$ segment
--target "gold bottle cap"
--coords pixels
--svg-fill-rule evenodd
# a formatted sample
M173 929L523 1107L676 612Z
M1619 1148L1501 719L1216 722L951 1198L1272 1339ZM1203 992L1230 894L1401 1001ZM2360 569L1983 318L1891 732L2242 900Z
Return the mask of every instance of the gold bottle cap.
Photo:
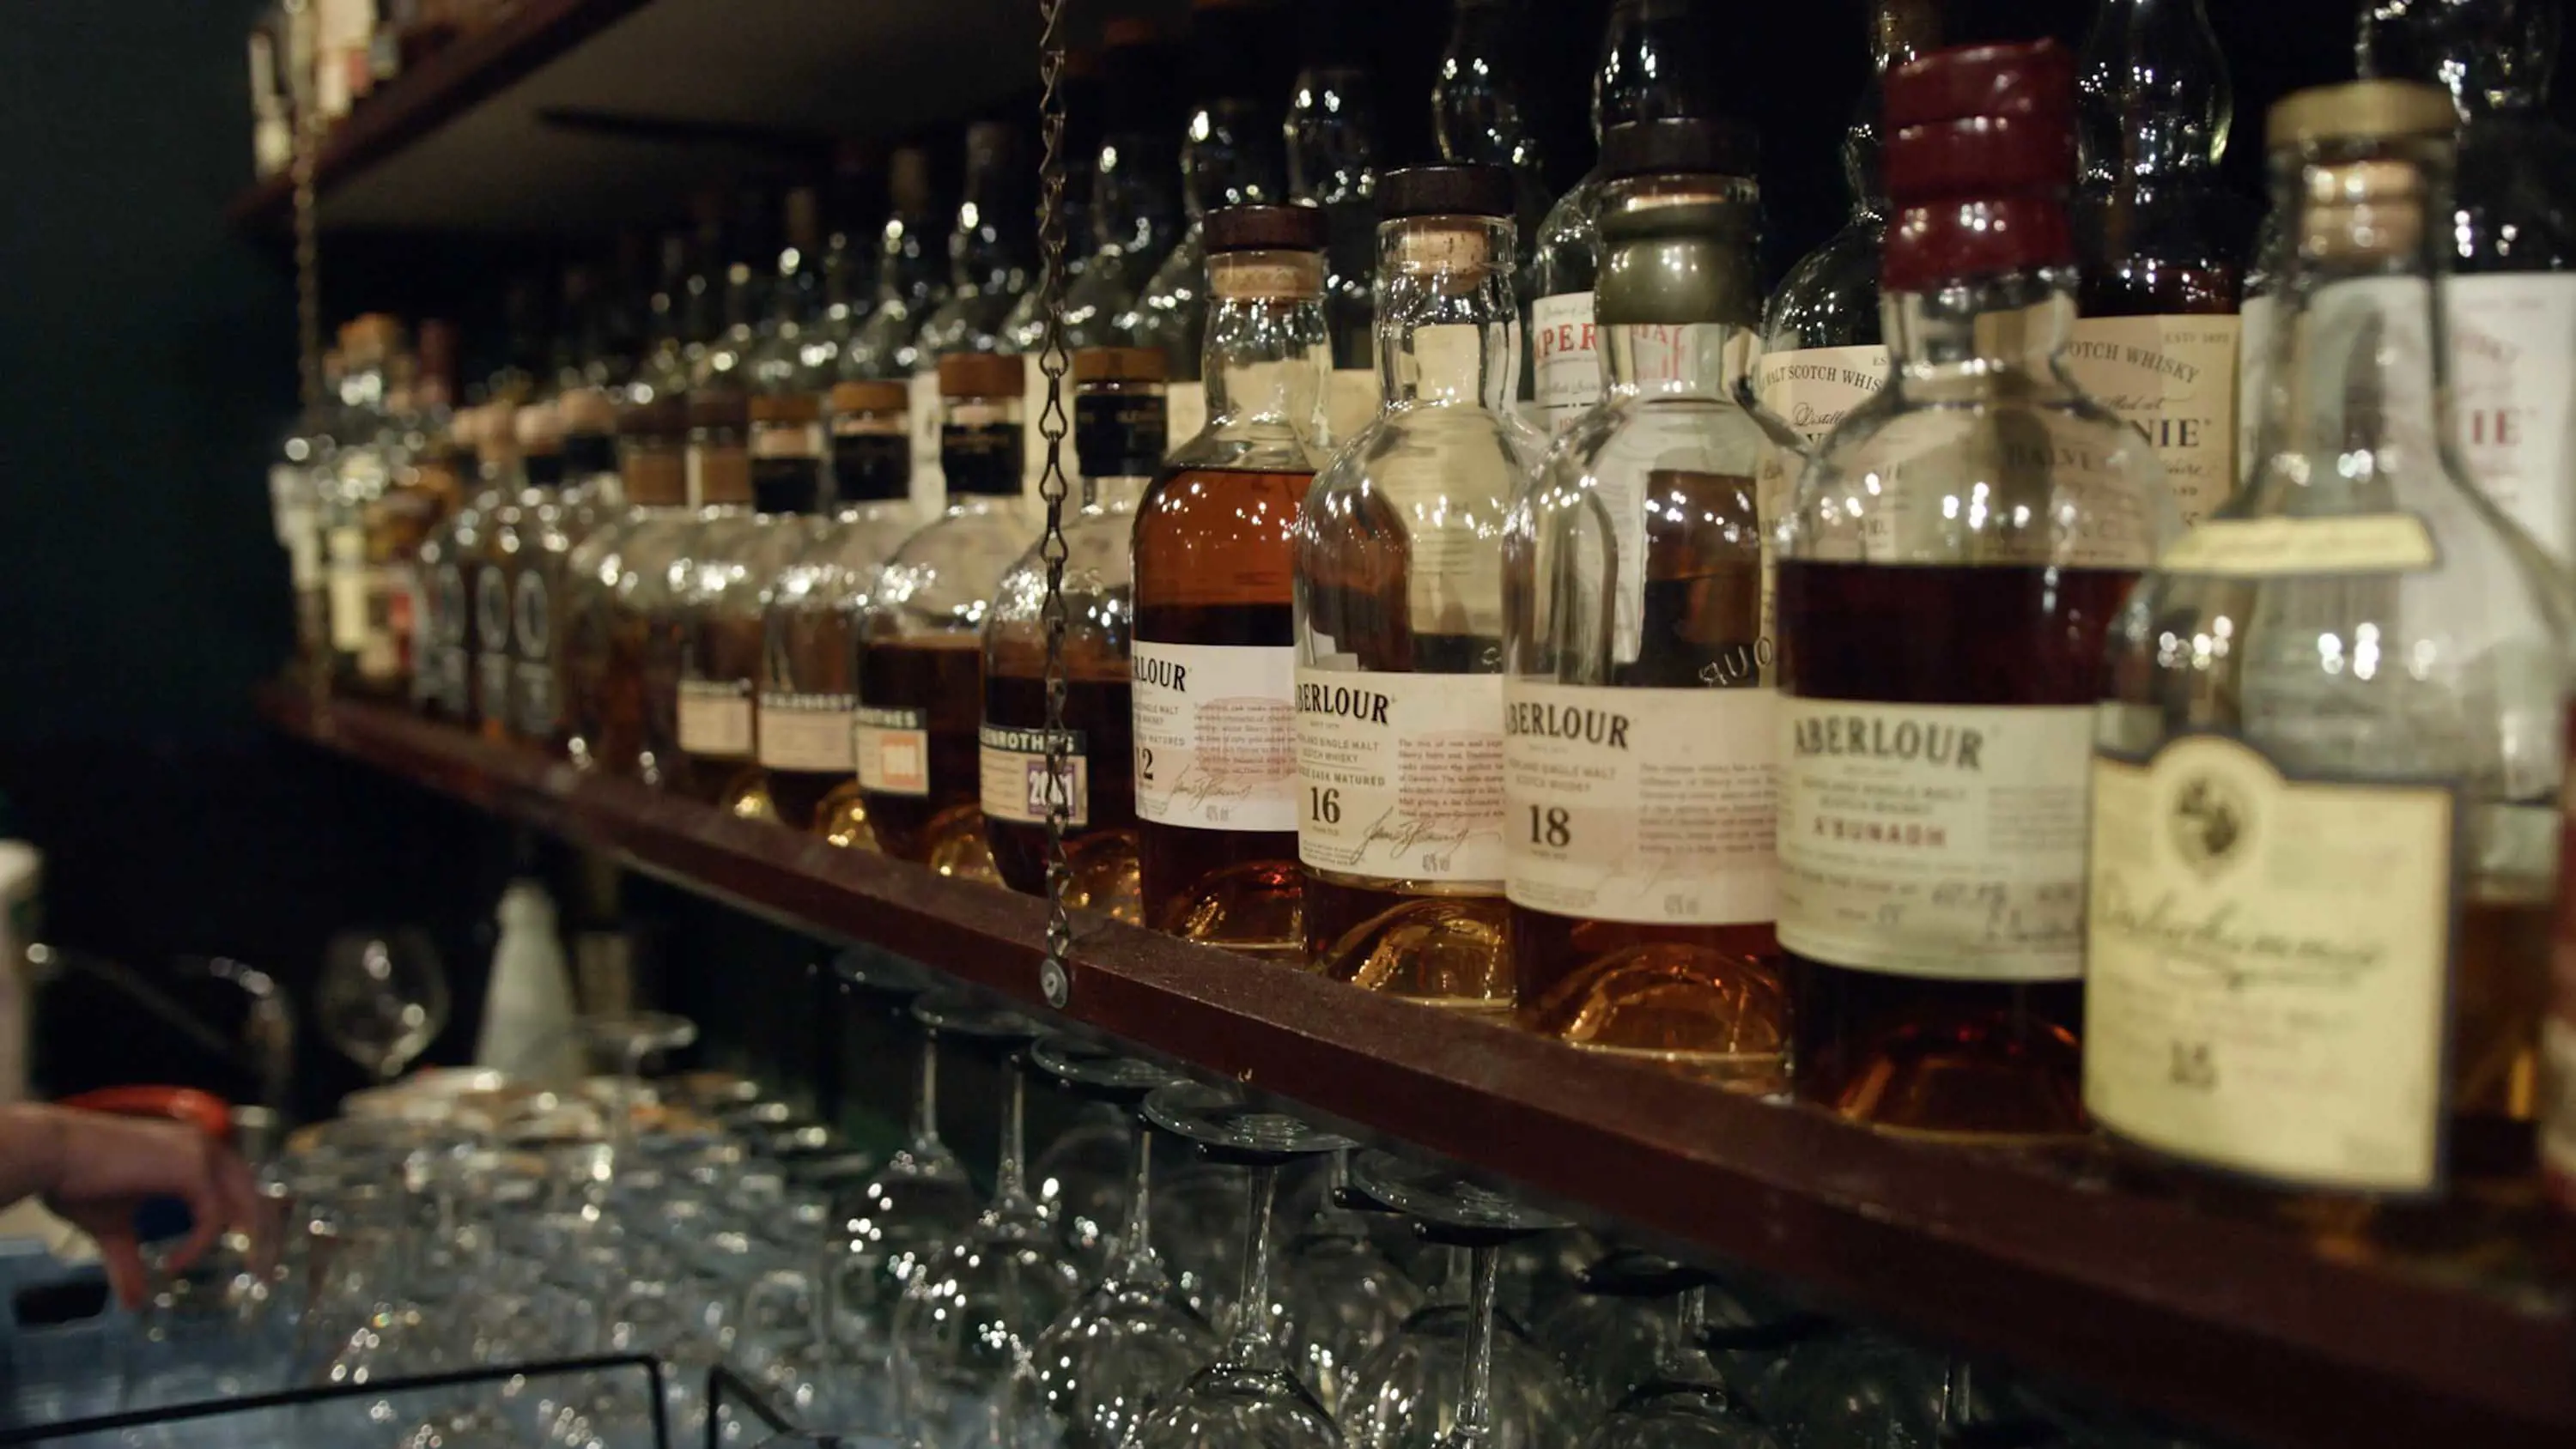
M1094 347L1077 350L1071 358L1072 379L1077 383L1126 381L1131 382L1162 382L1168 377L1167 359L1159 349L1136 347Z
M2449 136L2456 130L2459 117L2449 93L2426 83L2398 80L2364 80L2297 91L2274 103L2267 116L2266 141L2271 150L2335 140L2365 141Z
M831 389L830 404L834 413L903 413L908 411L910 389L902 382L871 380L851 380L838 383Z
M1019 396L1023 390L1023 364L1017 356L1002 353L949 353L938 358L937 369L941 396L953 398L998 398Z

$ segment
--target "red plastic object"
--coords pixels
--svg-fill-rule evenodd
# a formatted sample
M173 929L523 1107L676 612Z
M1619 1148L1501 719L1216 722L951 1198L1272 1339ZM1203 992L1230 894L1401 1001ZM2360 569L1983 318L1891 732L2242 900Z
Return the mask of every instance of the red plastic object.
M62 1100L59 1105L117 1115L166 1118L196 1126L218 1142L230 1144L232 1132L230 1104L210 1093L191 1087L148 1085L122 1085L81 1093Z

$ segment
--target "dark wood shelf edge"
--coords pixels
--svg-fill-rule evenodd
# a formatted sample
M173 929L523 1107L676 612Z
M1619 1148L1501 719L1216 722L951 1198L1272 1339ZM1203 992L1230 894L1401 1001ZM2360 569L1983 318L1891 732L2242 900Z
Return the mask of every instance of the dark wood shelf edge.
M1355 1124L1485 1168L1515 1183L1800 1284L1915 1331L2111 1391L2256 1442L2314 1446L2576 1444L2576 1325L2565 1303L2534 1309L2385 1266L2326 1260L2286 1236L2165 1201L2099 1190L2026 1163L1881 1139L1815 1114L1728 1095L1639 1066L1094 919L1081 927L1067 1016ZM1041 1008L1042 904L803 837L498 745L389 707L312 700L282 688L263 696L263 710L282 730L481 807L616 853L640 869L808 931L882 945Z
M333 186L395 153L646 4L651 0L523 0L506 18L439 51L354 107L325 140L316 168L316 193L327 195ZM227 208L227 220L238 229L281 227L291 224L294 183L291 169L260 179L239 193Z

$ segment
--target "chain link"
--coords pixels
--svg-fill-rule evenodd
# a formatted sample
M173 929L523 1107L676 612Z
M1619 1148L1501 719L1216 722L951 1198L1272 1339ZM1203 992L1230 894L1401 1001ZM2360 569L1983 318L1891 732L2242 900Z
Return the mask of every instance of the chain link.
M1046 381L1046 399L1037 424L1047 449L1040 490L1046 511L1040 553L1047 569L1042 614L1045 643L1045 738L1048 922L1041 985L1049 1004L1062 1008L1070 992L1069 959L1073 942L1067 895L1072 885L1064 842L1069 819L1068 781L1069 741L1063 719L1068 686L1064 648L1070 619L1062 593L1067 550L1063 529L1069 491L1063 456L1068 427L1065 399L1068 358L1063 336L1066 232L1064 198L1068 157L1063 154L1065 119L1062 89L1064 0L1041 0L1043 27L1041 46L1041 200L1039 232L1043 266L1040 282L1045 328L1039 364Z
M318 159L325 133L318 106L320 50L317 20L313 13L313 0L289 0L285 8L289 34L282 36L293 116L293 146L290 168L299 332L300 397L309 419L321 403L323 354L321 304L318 270ZM294 65L297 46L294 30L300 26L307 32L310 67Z

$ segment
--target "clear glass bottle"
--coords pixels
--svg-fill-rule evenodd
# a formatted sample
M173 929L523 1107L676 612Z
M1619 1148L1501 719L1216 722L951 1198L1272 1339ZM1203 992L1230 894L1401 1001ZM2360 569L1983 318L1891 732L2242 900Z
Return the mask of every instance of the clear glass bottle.
M1326 436L1335 445L1353 436L1376 416L1381 402L1375 354L1375 275L1377 258L1376 143L1369 75L1356 65L1326 63L1307 66L1295 81L1285 132L1291 199L1322 208L1327 218L1326 313L1334 364L1327 383Z
M517 744L543 751L561 751L571 710L566 642L573 553L592 533L625 517L624 494L611 435L615 413L604 390L586 386L562 392L532 432L522 433L531 485L537 485L550 470L557 480L552 506L522 508L514 525L514 541L496 541L510 561L513 678L510 732ZM545 460L545 433L555 432L553 461Z
M2563 565L2576 558L2576 450L2569 437L2576 415L2576 217L2576 137L2548 111L2548 92L2560 54L2561 6L2557 0L2364 0L2357 50L2363 77L2427 81L2449 90L2461 123L2449 229L2452 277L2445 283L2455 424L2471 475Z
M474 508L478 521L469 540L460 535L462 583L471 613L472 697L467 717L488 739L505 743L509 730L511 612L508 575L491 567L499 536L526 501L527 482L521 462L516 402L497 400L486 404L476 439L477 468L490 506Z
M1510 936L1523 1026L1590 1049L1627 1054L1744 1091L1777 1091L1785 1084L1790 1006L1774 936L1777 682L1762 592L1764 521L1754 487L1765 436L1739 400L1760 307L1756 149L1749 130L1718 120L1675 118L1615 125L1603 138L1598 310L1609 391L1559 442L1519 503L1506 550L1505 790Z
M2234 113L2228 69L2200 0L2102 0L2079 58L2078 136L2081 178L2071 210L2084 279L2066 368L2076 384L2152 438L2183 524L2194 523L2234 491L2239 300L2247 225L2245 210L2217 177Z
M768 311L743 367L748 389L755 395L804 394L812 400L818 417L823 393L837 372L838 342L827 327L822 265L824 258L819 199L811 188L799 187L787 193L784 218L784 244L774 258L775 271L768 284Z
M834 509L826 526L768 589L759 692L759 754L772 810L781 822L846 848L873 849L853 754L860 617L885 563L921 523L910 493L909 388L899 381L838 382L831 390L828 428Z
M1597 354L1593 294L1601 256L1596 218L1605 178L1598 164L1548 209L1531 244L1526 296L1530 378L1523 392L1552 436L1561 434L1599 398L1604 384L1603 364ZM1699 0L1615 0L1608 18L1593 82L1591 121L1596 142L1612 127L1638 121L1677 117L1717 117L1726 111L1716 92L1716 37Z
M1434 136L1442 158L1450 162L1500 166L1511 174L1515 193L1514 217L1521 264L1526 264L1552 199L1543 158L1525 112L1522 50L1526 21L1523 0L1453 0L1452 24L1440 59L1431 98Z
M2411 82L2365 82L2298 92L2268 117L2273 187L2286 222L2273 379L2248 489L2173 547L2131 598L2113 635L2094 766L2084 1092L2086 1106L2117 1139L2160 1157L2312 1203L2434 1198L2483 1181L2528 1186L2549 980L2570 594L2557 565L2472 480L2449 428L2444 337L2453 117L2441 91Z
M1210 212L1205 223L1210 297L1204 365L1208 422L1174 452L1139 506L1133 544L1135 619L1131 649L1141 892L1145 924L1182 937L1278 961L1304 960L1295 790L1293 526L1314 473L1329 344L1322 306L1324 215L1310 206L1240 206Z
M1379 347L1386 405L1315 477L1295 526L1297 796L1305 952L1312 966L1337 980L1460 1010L1508 1013L1515 997L1503 896L1502 565L1505 518L1542 445L1511 407L1519 373L1512 179L1500 167L1440 165L1393 170L1379 183Z
M487 423L487 409L472 407L455 410L448 428L449 442L462 453L461 467L475 478L475 487L465 502L427 537L420 550L417 567L420 590L415 698L426 714L462 725L473 721L475 637L472 578L479 555L484 520L505 498L498 483L482 476L479 467L480 438Z
M638 762L652 784L714 804L754 756L752 683L759 645L724 634L704 639L697 628L697 603L730 585L737 571L739 553L760 525L755 512L748 444L749 399L737 389L692 388L686 406L689 515L667 543L667 562L656 582L639 581L629 604L644 621L645 752Z
M961 878L996 880L980 814L981 630L996 586L1035 534L1022 494L1022 373L1016 357L962 351L939 359L942 447L949 502L940 517L911 535L888 561L860 615L855 745L857 772L869 826L880 851Z
M1853 208L1843 227L1793 266L1766 304L1757 391L1764 409L1788 425L1808 448L1821 441L1843 417L1877 391L1888 374L1887 350L1882 340L1879 279L1888 208L1882 173L1881 85L1888 70L1915 59L1940 44L1940 15L1936 0L1873 0L1870 33L1871 79L1844 134L1840 157ZM1794 484L1804 456L1783 448L1764 484L1766 507Z
M566 593L560 610L566 698L558 750L576 766L661 784L664 765L654 742L676 739L675 718L648 732L646 721L655 703L676 708L676 698L648 700L648 639L667 594L669 565L675 561L692 519L685 458L686 408L676 395L656 395L640 379L618 414L618 458L624 513L581 539L566 560Z
M949 241L950 287L946 298L924 322L917 337L917 367L912 415L917 428L943 415L937 406L937 359L960 352L1015 354L1016 348L1005 327L1007 317L1029 285L1035 257L1032 223L1033 211L1020 175L1015 131L1003 122L979 122L968 129L965 191ZM944 424L933 424L940 431L915 437L915 477L939 478L944 454Z
M479 726L486 738L499 742L517 741L531 712L552 705L551 678L543 651L532 657L523 650L528 643L546 645L547 561L544 544L549 536L560 537L563 473L561 422L555 401L519 405L509 419L518 485L487 518L476 585Z
M394 627L395 598L407 596L381 542L371 537L388 501L412 467L412 444L391 406L396 369L402 358L403 334L393 317L369 313L350 322L339 332L338 394L330 468L320 476L319 520L328 607L329 673L336 689L374 697L392 697L404 691L403 649ZM407 555L415 554L422 537L412 537Z
M2105 634L2128 591L2174 530L2174 512L2148 439L2071 384L2063 365L2079 284L2065 210L2074 157L2073 64L2063 47L2046 42L1935 51L1885 78L1886 176L1894 211L1883 254L1882 305L1892 362L1888 384L1835 427L1807 467L1781 538L1777 590L1784 779L1779 814L1779 937L1793 972L1798 1094L1857 1123L1908 1136L1994 1142L2058 1139L2084 1130L2078 1086L2086 779Z
M1063 343L1069 351L1116 345L1115 323L1134 306L1155 265L1169 253L1181 229L1181 207L1174 187L1173 148L1153 119L1161 112L1152 104L1158 92L1159 31L1150 20L1118 16L1104 23L1105 126L1090 168L1090 251L1080 272L1067 280L1063 311ZM1034 354L1043 343L1044 320L1034 288L1015 314L1014 335L1017 350Z
M1071 359L1073 439L1082 482L1063 523L1065 553L1061 593L1067 623L1062 654L1067 687L1062 716L1067 742L1065 850L1069 903L1133 922L1141 920L1135 821L1129 643L1134 609L1130 549L1137 505L1167 451L1163 355L1147 348L1094 348L1075 352ZM980 729L981 807L987 841L1000 879L1016 891L1043 896L1047 873L1046 563L1033 546L1002 579L985 625L983 704Z
M919 368L916 340L921 325L946 297L946 265L936 243L941 234L933 216L929 156L920 147L906 147L894 152L889 171L890 208L878 235L873 295L837 364L840 380L907 381Z

